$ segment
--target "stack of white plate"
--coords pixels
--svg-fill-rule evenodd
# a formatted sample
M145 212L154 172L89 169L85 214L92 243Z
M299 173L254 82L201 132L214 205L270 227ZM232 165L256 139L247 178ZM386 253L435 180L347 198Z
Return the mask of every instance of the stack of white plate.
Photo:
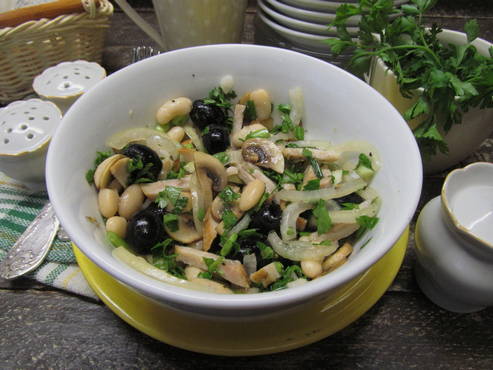
M258 5L256 21L255 38L256 43L287 48L305 53L331 62L335 64L341 64L351 56L350 52L344 53L337 57L331 54L326 40L337 35L336 30L327 26L334 20L337 8L344 3L357 3L358 0L335 1L317 0L258 0ZM356 37L359 30L358 24L360 20L359 15L348 19L348 32ZM404 4L410 0L394 0L396 6Z

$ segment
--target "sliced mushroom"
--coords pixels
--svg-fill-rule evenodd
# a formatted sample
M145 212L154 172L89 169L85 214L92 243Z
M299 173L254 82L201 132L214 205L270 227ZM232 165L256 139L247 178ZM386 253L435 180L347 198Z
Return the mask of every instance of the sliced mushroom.
M212 244L218 233L217 234L216 228L218 224L214 219L211 213L211 206L207 211L204 218L203 229L203 243L202 248L204 251L208 251Z
M111 166L110 171L113 176L124 188L128 185L128 181L130 174L128 170L128 166L131 159L129 158L122 158L117 161Z
M233 120L231 135L232 141L234 145L234 136L241 130L243 125L244 113L246 106L241 104L239 104L235 105Z
M176 260L203 270L207 270L207 266L203 258L209 258L215 260L221 256L215 254L203 251L197 250L193 248L180 246L175 246ZM219 274L226 280L241 287L247 288L250 286L246 272L242 264L238 261L234 260L225 259L218 268Z
M218 282L212 280L196 277L197 278L192 278L188 280L193 283L204 287L211 291L209 292L220 294L232 294L233 292L232 290L226 287L222 284Z
M275 262L273 262L252 273L250 276L251 281L257 284L261 283L265 289L269 285L278 280L281 276L277 269Z
M231 136L233 146L238 148L242 146L245 141L246 137L252 132L262 130L267 130L267 128L263 125L259 123L256 123L249 125L242 128L237 132Z
M225 210L225 206L224 202L220 196L216 196L216 197L213 201L210 208L211 209L211 213L214 219L218 222L222 221L222 216ZM234 214L238 219L242 217L243 213L240 209L239 206L239 202L237 201L233 201L230 207L229 207Z
M187 244L194 242L202 238L202 234L198 233L194 225L194 222L191 214L185 213L178 216L178 229L175 231L173 231L165 224L166 231L171 237L177 241L182 243Z
M188 148L183 147L178 150L178 151L180 155L180 160L183 162L192 162L193 160L193 156L196 151L196 150Z
M242 181L246 184L256 179L258 179L264 182L266 186L266 191L270 193L276 189L276 184L269 178L256 166L252 164L243 161L241 164L237 164L238 171L239 171L238 175Z
M329 163L337 161L340 157L340 153L335 151L329 150L309 149L312 154L313 158L321 162ZM282 153L286 158L290 160L305 160L306 156L302 154L304 148L283 148Z
M99 189L107 187L112 177L111 168L115 163L121 159L125 158L125 156L121 154L116 154L106 159L98 165L94 174L94 182L95 186Z
M147 198L153 200L157 197L160 192L164 190L166 186L171 186L180 188L184 190L190 190L190 176L186 176L180 179L163 180L151 183L146 183L140 184L141 189Z
M213 191L220 192L227 184L228 179L225 167L219 160L211 155L201 152L195 152L193 158L199 184L204 196L204 206L206 210L211 205L213 197Z
M242 144L242 153L243 157L246 161L262 167L269 168L279 173L284 173L284 158L283 154L278 146L272 142L266 139L249 139Z

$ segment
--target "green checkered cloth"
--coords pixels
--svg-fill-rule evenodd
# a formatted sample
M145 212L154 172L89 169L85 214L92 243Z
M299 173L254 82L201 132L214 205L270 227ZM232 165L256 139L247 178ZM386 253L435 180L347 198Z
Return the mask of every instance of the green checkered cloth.
M8 251L42 209L48 199L47 191L40 191L34 192L0 172L0 262L5 257ZM96 299L98 298L89 286L76 262L72 249L71 242L63 241L56 237L44 262L35 270L26 276L47 285Z

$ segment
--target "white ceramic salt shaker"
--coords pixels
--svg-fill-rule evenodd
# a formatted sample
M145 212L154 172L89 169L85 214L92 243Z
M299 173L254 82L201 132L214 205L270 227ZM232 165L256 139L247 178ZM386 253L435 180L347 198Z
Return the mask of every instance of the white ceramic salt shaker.
M106 77L106 70L97 63L81 60L70 62L63 62L53 67L48 68L35 78L33 82L33 89L41 98L46 99L54 103L65 113L75 101L97 83Z
M45 176L45 162L48 146L52 136L62 119L62 114L59 108L53 103L37 99L31 99L24 101L16 101L3 108L0 108L0 170L10 177L23 183L32 188L43 187Z
M415 238L416 242L417 262L415 268L416 279L423 292L436 304L449 311L464 313L477 311L493 305L493 163L478 162L453 171L445 179L440 197L436 197L426 204L418 218Z

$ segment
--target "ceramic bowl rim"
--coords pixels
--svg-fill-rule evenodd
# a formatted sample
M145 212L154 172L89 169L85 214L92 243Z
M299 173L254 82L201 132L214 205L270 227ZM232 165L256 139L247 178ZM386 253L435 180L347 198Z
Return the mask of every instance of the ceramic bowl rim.
M493 172L493 163L481 161L475 162L465 166L465 167L455 169L448 173L443 183L440 196L444 211L449 218L455 228L459 233L483 246L490 248L493 252L493 243L485 240L477 236L471 232L463 225L455 215L450 204L450 202L447 196L447 191L450 181L452 181L455 176L460 176L460 173L465 172L472 168L477 167L486 167L491 169L491 172Z

